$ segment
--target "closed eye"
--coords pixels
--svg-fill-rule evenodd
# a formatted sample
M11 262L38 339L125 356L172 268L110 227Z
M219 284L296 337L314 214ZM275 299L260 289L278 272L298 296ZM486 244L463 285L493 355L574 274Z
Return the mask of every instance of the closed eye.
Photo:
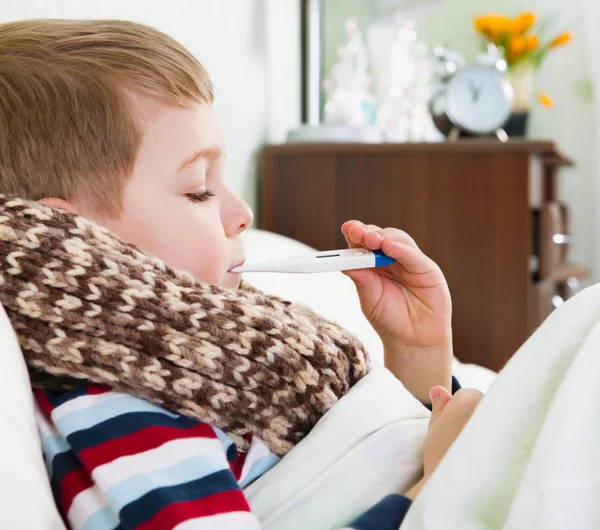
M186 194L186 197L193 202L206 202L215 196L215 193L210 190L206 190L202 192L192 193L190 193Z

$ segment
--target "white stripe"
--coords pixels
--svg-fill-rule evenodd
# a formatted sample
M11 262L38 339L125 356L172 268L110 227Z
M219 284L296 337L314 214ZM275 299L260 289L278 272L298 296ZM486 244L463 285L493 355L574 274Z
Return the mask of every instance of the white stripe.
M55 408L52 413L52 418L54 422L56 422L66 415L72 412L88 408L100 403L106 402L125 395L121 393L111 391L111 392L99 394L83 395L69 400Z
M65 438L75 432L93 427L103 422L124 414L136 412L146 412L162 414L172 418L179 418L179 416L142 399L127 395L119 394L114 399L106 401L99 401L86 408L73 411L58 419L53 415L52 419L56 427Z
M172 466L181 461L194 456L208 455L217 463L222 462L222 469L230 469L219 439L195 438L187 438L167 442L156 448L135 455L125 456L98 467L92 473L92 477L97 484L101 486L102 490L106 491L111 487L122 482L137 474L145 474L149 472Z
M41 409L36 401L34 401L34 415L36 423L43 437L48 434L53 435L59 434L58 432L52 423L48 419Z
M231 445L233 445L233 441L220 429L215 427L211 427L221 441L223 448L223 449L226 454L228 450Z
M34 414L40 437L43 455L47 471L48 476L52 477L53 468L52 463L55 456L63 452L67 452L71 449L69 445L48 420L39 407L36 401L34 401Z
M218 472L223 471L223 463L216 460L212 454L204 457L198 456L183 460L172 466L168 466L157 471L147 471L142 474L137 474L106 490L105 494L108 501L118 511L150 492L160 488L176 486L200 479Z
M78 494L74 499L68 513L68 519L73 529L80 529L89 517L93 516L97 512L107 506L106 501L98 490L96 486L92 486ZM94 530L99 530L102 528L114 528L114 525L109 527L99 527Z
M242 488L245 486L249 474L253 478L257 478L256 473L258 470L262 476L265 472L279 462L279 458L273 453L267 447L260 439L253 437L252 442L247 454L239 481L238 482Z
M220 514L212 516L192 519L188 520L177 525L173 530L229 530L233 529L240 530L260 530L261 525L257 517L250 512L232 512L230 513Z

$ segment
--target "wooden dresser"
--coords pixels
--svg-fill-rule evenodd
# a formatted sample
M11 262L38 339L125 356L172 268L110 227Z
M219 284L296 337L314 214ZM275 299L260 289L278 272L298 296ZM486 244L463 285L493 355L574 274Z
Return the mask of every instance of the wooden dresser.
M340 231L343 222L352 218L374 224L401 228L413 236L420 248L440 265L449 283L453 300L453 322L455 354L462 362L473 362L498 371L560 300L569 296L576 279L587 275L586 268L568 262L568 208L559 202L555 191L558 169L571 163L556 150L552 142L461 140L456 142L428 144L289 144L266 146L262 152L259 219L261 228L291 237L321 250L344 248L346 244Z

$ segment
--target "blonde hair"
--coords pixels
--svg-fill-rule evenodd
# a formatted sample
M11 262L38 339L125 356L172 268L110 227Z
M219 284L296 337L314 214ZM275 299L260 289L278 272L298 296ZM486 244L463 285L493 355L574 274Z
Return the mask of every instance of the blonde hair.
M84 201L102 213L117 214L121 206L121 193L127 178L132 172L141 137L140 105L135 105L131 93L152 101L180 107L213 102L213 90L209 77L200 63L179 43L156 29L132 22L112 20L67 20L39 19L0 24L0 192L35 200L45 197L56 197L74 201Z

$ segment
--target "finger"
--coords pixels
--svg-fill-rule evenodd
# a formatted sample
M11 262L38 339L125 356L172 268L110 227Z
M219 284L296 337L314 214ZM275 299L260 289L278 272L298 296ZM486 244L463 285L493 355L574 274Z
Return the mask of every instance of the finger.
M375 233L381 230L379 226L373 225L362 225L355 224L348 229L347 234L345 234L347 242L351 248L366 246L365 241L365 235ZM372 235L368 237L370 241L373 242L373 237ZM376 248L380 248L378 245Z
M363 225L365 224L358 220L351 220L344 222L341 227L341 230L344 235L347 236L348 232L349 229L354 226L365 226Z
M407 233L403 231L396 228L388 227L381 230L381 233L384 239L389 239L398 242L407 244L414 247L418 249L419 248L414 239Z
M349 231L353 228L358 227L365 227L364 223L358 220L349 220L342 224L341 230L343 234L347 244L349 248L354 248L361 247L361 244L357 243L351 239L349 235Z
M454 397L456 398L456 402L455 406L459 407L464 410L474 410L478 406L480 402L483 397L483 393L476 389L470 388L465 388L457 391Z
M455 418L456 424L465 425L470 418L481 401L483 395L479 390L468 388L470 389L461 389L455 393L451 402L447 407L447 411Z
M430 391L430 398L432 402L432 415L430 421L430 426L434 423L441 413L452 399L452 395L445 387L441 386L434 386Z
M381 244L381 248L384 253L396 261L408 272L414 274L421 274L433 271L438 268L434 261L424 254L415 246L408 244L390 240L391 239L384 239Z

